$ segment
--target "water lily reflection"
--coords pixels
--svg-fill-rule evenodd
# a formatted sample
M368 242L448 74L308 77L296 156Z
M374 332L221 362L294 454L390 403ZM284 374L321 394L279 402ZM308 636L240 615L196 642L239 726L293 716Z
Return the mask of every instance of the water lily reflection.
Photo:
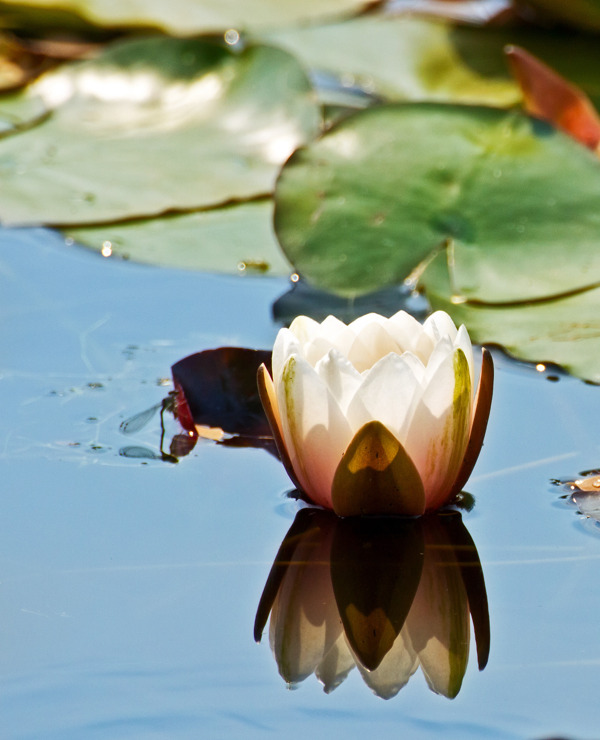
M488 607L483 575L476 548L457 511L431 514L419 519L385 518L338 518L330 512L305 508L298 513L277 554L259 604L254 629L255 639L259 642L270 614L269 639L281 675L288 684L296 685L314 672L328 693L337 687L355 666L374 693L386 699L396 695L420 666L430 689L451 699L458 695L467 667L470 639L470 621L473 621L480 671L486 666L490 641Z

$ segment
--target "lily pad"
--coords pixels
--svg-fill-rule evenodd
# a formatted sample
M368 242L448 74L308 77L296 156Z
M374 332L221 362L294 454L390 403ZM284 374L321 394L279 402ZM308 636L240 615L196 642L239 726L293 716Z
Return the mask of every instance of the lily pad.
M453 301L515 302L553 297L600 283L600 211L600 161L590 151L547 124L520 113L489 108L430 104L406 104L367 109L345 120L310 145L294 153L281 172L276 191L275 230L286 254L299 273L320 287L346 294L359 294L402 281L416 268L422 270L435 255L443 251L450 267Z
M310 69L336 76L347 87L362 86L368 92L384 96L388 101L409 100L429 100L509 106L522 99L520 89L509 73L503 52L505 45L515 45L525 48L586 92L596 104L600 104L600 67L598 63L597 39L572 32L543 31L535 28L476 28L457 25L445 21L420 19L408 16L389 18L362 16L344 22L310 28L288 29L261 36L265 40L291 52ZM323 90L324 99L329 101L330 90Z
M302 29L280 31L263 37L269 43L275 44L291 52L309 68L338 75L344 85L360 85L367 91L381 95L390 100L435 100L470 103L475 102L505 106L512 105L520 99L518 87L509 77L502 56L501 47L497 49L497 58L493 69L486 71L475 70L461 57L460 48L461 41L486 47L485 35L480 30L464 29L464 36L450 23L403 17L398 18L362 17L341 23Z
M107 27L151 27L176 35L186 36L235 28L240 29L269 28L297 23L304 23L359 12L370 4L369 0L264 0L201 0L172 0L166 4L163 0L122 0L108 3L104 0L4 0L0 5L4 24L27 24L28 28L40 24L47 26L64 26L65 19L71 19L70 25L75 25L77 18L95 25Z
M235 274L290 275L293 269L283 255L275 238L272 226L273 200L244 203L187 214L172 215L161 218L134 220L128 222L65 230L66 235L80 243L109 255L162 266Z
M454 303L444 254L440 255L425 272L422 281L433 308L446 310L457 324L463 323L468 327L472 340L481 344L500 344L513 356L532 362L544 362L558 364L574 375L594 383L600 383L600 287L595 287L578 293L549 300L517 304ZM565 250L563 265L567 260L571 250Z
M0 218L5 224L73 224L96 223L157 214L173 209L193 209L270 193L278 170L290 153L318 131L321 115L308 79L296 60L284 51L264 46L251 46L239 53L209 41L156 38L116 43L95 60L69 64L42 77L31 89L52 111L52 115L35 127L0 140Z

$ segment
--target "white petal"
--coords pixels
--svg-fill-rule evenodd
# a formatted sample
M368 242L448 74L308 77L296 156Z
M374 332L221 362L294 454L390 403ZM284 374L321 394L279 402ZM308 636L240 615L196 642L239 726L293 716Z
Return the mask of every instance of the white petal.
M272 353L272 378L276 384L281 376L282 368L290 355L295 354L302 355L300 343L296 335L286 328L282 328L278 333L276 337Z
M284 366L280 383L276 387L278 403L282 424L282 432L294 469L305 492L316 503L331 509L331 489L335 470L352 436L351 428L332 394L313 368L303 358L293 355Z
M466 369L465 377L457 378L455 374L454 359L453 355L449 355L439 366L435 374L431 377L415 410L405 438L405 449L417 468L423 481L428 509L443 504L443 497L449 491L461 465L468 440L471 414L471 390ZM464 405L455 402L455 394L466 384L468 396Z
M394 353L399 354L401 350L398 344L393 337L380 322L365 323L356 335L355 341L349 352L348 358L360 373L372 367L376 362L390 353Z
M419 321L409 314L404 311L399 311L389 319L387 330L397 343L401 351L410 351L414 352L416 347L423 332L423 328Z
M436 342L443 337L449 337L452 341L456 338L457 330L455 324L447 313L443 311L436 311L427 318L423 326L424 333L430 336Z
M305 343L321 333L321 325L311 318L304 316L297 316L292 322L289 329L298 339L301 343Z
M422 331L418 337L416 342L413 346L412 350L419 359L425 364L427 364L435 345L434 341L429 335Z
M387 327L388 319L377 313L372 312L359 317L349 324L349 327L356 336L367 326L377 324L385 328Z
M454 352L454 347L452 342L449 338L445 337L434 346L427 362L426 381L428 384L434 375L436 374L440 366L452 356Z
M315 371L327 386L337 402L342 413L346 414L348 406L362 380L362 376L345 357L333 348L316 364Z
M404 353L403 355L389 354L377 363L365 376L348 408L347 418L354 433L367 422L377 420L384 424L387 428L402 443L414 409L422 394L421 381L425 371L422 364L412 353Z

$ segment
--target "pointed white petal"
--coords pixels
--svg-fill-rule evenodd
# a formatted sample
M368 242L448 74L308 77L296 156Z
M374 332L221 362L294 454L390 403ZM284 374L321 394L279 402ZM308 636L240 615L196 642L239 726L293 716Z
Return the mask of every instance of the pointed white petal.
M468 367L462 351L457 350L441 363L425 389L417 405L406 435L405 448L420 474L425 490L427 508L432 509L443 505L460 469L468 441L470 425L472 397Z
M321 332L321 326L317 321L305 316L298 316L291 322L289 329L298 339L302 343L308 342L315 336L319 335Z
M440 367L443 363L448 361L448 358L451 358L454 352L454 348L453 344L449 338L445 337L443 339L439 340L432 350L427 363L426 382L429 383L433 377L438 371Z
M455 324L447 313L443 311L436 311L427 318L423 326L423 331L430 336L436 342L443 337L448 336L452 341L456 338L457 330Z
M341 412L345 414L348 406L356 391L362 381L362 377L349 361L336 350L332 349L317 364L315 368L316 372L326 385L339 405Z
M425 371L422 364L412 353L404 353L403 355L389 354L379 361L365 376L348 407L347 418L354 433L370 420L379 420L400 441L404 441L406 429L411 420L414 409L421 396L421 381Z
M399 311L389 319L387 329L389 333L399 345L400 352L407 351L414 352L417 346L423 331L422 325L412 316L404 311Z
M304 359L293 354L284 365L281 381L277 388L278 403L284 440L289 451L292 464L305 493L316 503L331 509L331 489L335 471L344 452L352 437L352 431L333 396L317 373Z
M349 324L349 327L356 336L367 326L375 324L379 325L385 328L387 325L388 319L377 313L372 312L359 317Z
M283 367L288 357L293 354L297 354L301 355L301 345L296 335L286 328L282 328L278 333L276 337L272 353L272 377L275 384L277 385L279 381Z
M384 326L377 322L364 325L357 334L355 342L352 347L349 354L349 358L358 371L362 372L370 368L380 359L390 353L400 354L401 349L393 337Z

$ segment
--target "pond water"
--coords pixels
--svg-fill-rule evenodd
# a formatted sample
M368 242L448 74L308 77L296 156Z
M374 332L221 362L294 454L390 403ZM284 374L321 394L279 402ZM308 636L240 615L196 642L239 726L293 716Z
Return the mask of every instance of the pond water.
M213 276L146 267L99 257L42 230L4 230L0 235L0 430L1 497L0 502L0 695L1 737L13 739L329 737L333 735L426 738L600 738L600 704L597 699L600 652L598 636L600 533L563 500L550 479L568 477L600 465L597 416L600 389L565 376L552 383L540 372L497 358L495 397L485 446L467 488L477 503L461 517L479 553L489 604L491 643L488 665L478 672L474 639L462 687L453 701L430 691L420 669L394 698L384 700L373 693L356 668L329 694L313 674L290 691L280 675L266 635L259 645L252 639L255 615L271 565L300 505L286 496L291 486L279 461L263 450L229 448L204 440L177 464L119 453L128 444L158 453L160 430L158 414L131 440L119 432L121 421L160 402L170 389L170 365L191 353L223 345L270 348L278 328L271 318L271 303L289 288L285 280Z

